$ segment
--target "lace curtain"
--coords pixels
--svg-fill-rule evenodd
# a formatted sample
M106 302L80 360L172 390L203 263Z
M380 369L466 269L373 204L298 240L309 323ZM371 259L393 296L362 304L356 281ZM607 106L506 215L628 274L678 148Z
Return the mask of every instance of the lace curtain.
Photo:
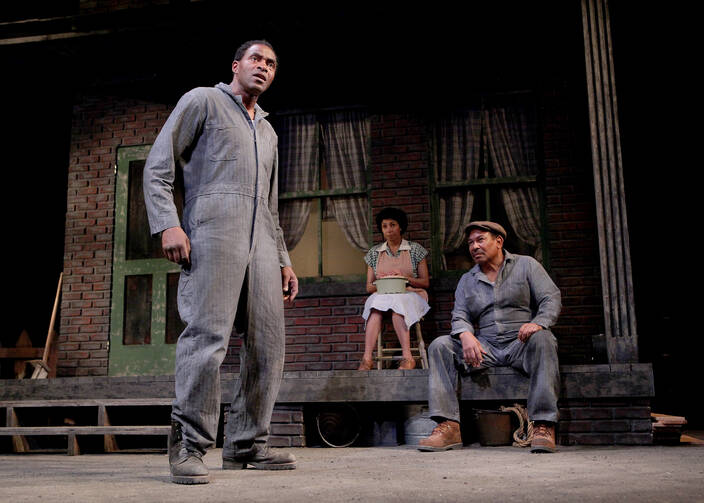
M525 107L513 105L509 107L493 107L486 110L484 114L487 140L492 161L497 177L513 177L537 174L537 164L535 156L535 141L534 126ZM518 238L535 248L534 258L542 261L542 250L540 234L539 196L536 187L503 187L501 191L501 197L510 223Z
M279 193L318 190L319 179L317 122L315 114L296 114L282 117L279 122L281 134L279 138ZM287 248L291 251L300 240L305 230L310 213L311 203L310 199L281 200L279 207L279 214L280 224L283 229Z
M365 112L353 110L330 112L321 124L321 132L324 148L324 158L330 189L336 189L356 187L366 187L366 174L369 160L368 141L370 132L369 121ZM329 200L337 222L350 244L361 251L366 251L369 247L368 237L369 229L368 201L365 194L349 196L331 197Z
M480 110L466 110L461 112L456 112L445 118L436 122L433 133L433 163L436 169L436 182L460 182L478 178L480 165L481 122L482 116ZM439 192L439 234L444 252L450 252L461 246L464 240L464 227L471 219L474 197L470 190L462 188L457 190L446 189ZM443 253L443 268L446 268L445 259Z

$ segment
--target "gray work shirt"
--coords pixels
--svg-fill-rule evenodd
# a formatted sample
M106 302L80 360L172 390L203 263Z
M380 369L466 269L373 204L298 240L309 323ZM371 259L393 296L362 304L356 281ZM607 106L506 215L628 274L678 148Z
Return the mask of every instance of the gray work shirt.
M561 296L559 290L540 263L528 256L514 254L504 251L505 259L493 285L477 265L461 277L455 292L455 301L452 317L451 335L456 337L463 332L468 331L475 335L500 343L515 341L519 329L523 324L531 322L549 328L555 324L561 309ZM478 330L475 334L475 325Z
M277 244L280 266L289 266L290 261L278 219L278 168L277 137L270 123L264 119L268 114L255 104L255 118L251 120L240 96L235 95L228 84L221 83L214 87L192 89L181 98L166 122L152 147L145 166L144 179L145 200L152 234L181 225L173 199L173 185L177 168L182 169L185 195L184 222L188 222L188 216L194 198L211 194L237 194L252 197L257 201L251 229L243 229L243 234L253 239L253 231L258 222L271 232Z

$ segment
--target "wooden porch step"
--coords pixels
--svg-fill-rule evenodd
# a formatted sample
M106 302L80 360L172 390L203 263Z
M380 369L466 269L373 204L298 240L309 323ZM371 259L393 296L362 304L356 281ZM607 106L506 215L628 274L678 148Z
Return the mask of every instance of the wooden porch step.
M337 402L428 402L428 371L415 369L407 371L393 369L364 372L353 370L284 372L276 404L291 404ZM163 400L161 404L169 404L174 396L174 375L165 376L84 377L37 380L1 380L0 385L0 405L3 401L54 400L58 398L87 400L96 399L105 404L110 400L149 396ZM562 365L560 369L561 377L560 399L616 398L623 397L653 397L654 391L652 365L644 363L622 364ZM480 376L462 378L462 400L514 400L527 396L528 379L510 367L485 370ZM239 374L221 374L221 403L231 403L234 391L239 385Z
M18 435L27 436L58 435L168 435L171 426L160 425L144 426L123 425L121 426L28 426L0 427L0 436L14 436Z
M120 436L162 436L170 434L169 414L164 412L165 408L170 408L172 400L168 398L119 398L97 399L88 399L8 400L0 401L0 409L5 409L5 426L0 427L0 437L12 437L12 452L43 452L41 444L46 442L41 437L67 436L66 452L70 455L81 454L78 437L95 436L103 436L103 452L131 452L165 450L166 443L148 446L144 449L120 448L121 444L130 442L119 440ZM59 426L50 426L42 425L57 421L70 423ZM128 422L132 424L111 424L111 416L123 423ZM140 422L154 421L161 424L134 424ZM152 418L146 412L148 408L152 408ZM133 408L139 410L135 415ZM71 424L75 421L81 424Z
M127 398L123 399L81 399L73 400L69 399L39 400L12 400L0 401L0 408L4 408L8 407L19 408L71 407L111 406L170 406L173 400L169 398Z

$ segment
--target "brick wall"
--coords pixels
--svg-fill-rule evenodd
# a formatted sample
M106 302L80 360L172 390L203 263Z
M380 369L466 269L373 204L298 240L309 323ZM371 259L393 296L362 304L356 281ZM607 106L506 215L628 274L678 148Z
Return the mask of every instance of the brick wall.
M59 345L59 376L107 375L114 202L114 169L117 147L152 143L170 111L171 106L110 97L85 97L74 109L67 202L64 278ZM600 287L590 163L579 159L566 88L557 86L543 95L543 148L551 272L563 294L563 312L555 331L560 343L561 363L586 363L592 361L591 335L602 331ZM374 213L387 206L397 206L408 212L410 224L406 236L430 249L429 156L425 122L419 115L394 112L373 114L371 123L372 209ZM286 310L287 370L331 370L356 368L363 350L364 336L361 314L365 296L341 294L330 297L302 297ZM426 342L448 331L454 284L446 282L430 290L431 310L422 325ZM238 372L240 340L233 336L224 364L224 372ZM381 242L381 236L375 229L374 242Z
M268 445L272 447L306 447L306 436L305 434L303 405L276 405L273 411L270 426L270 433ZM228 407L224 407L222 418L223 426L226 424L229 416L229 411ZM221 443L224 437L218 437L218 445Z
M646 399L625 400L621 399L601 399L597 400L570 400L560 401L560 419L558 429L558 442L562 445L611 445L615 444L634 445L650 445L653 441L650 401Z
M111 278L113 246L114 194L114 170L117 148L122 145L135 145L152 143L171 109L164 105L108 97L87 97L74 107L69 166L64 261L64 281L62 296L58 351L59 363L58 376L107 375L111 293Z
M550 271L563 296L563 311L554 331L559 341L560 359L562 364L594 363L591 335L603 332L601 297L592 176L590 162L579 158L580 147L575 133L567 87L556 86L547 90L542 97L543 123L543 153L545 168L545 196L550 257ZM398 206L409 215L409 228L405 237L417 241L430 250L431 225L430 216L430 196L428 187L429 157L426 124L420 116L412 114L380 113L372 117L371 136L371 156L372 178L371 202L373 215L386 206ZM287 370L326 370L356 368L363 350L364 336L361 315L365 297L337 297L333 299L307 298L298 300L292 308L286 310L287 322ZM426 343L450 330L450 315L454 301L454 284L444 282L440 285L431 285L430 296L431 310L421 325ZM324 309L323 302L335 302L345 313L344 319L334 315L342 312ZM382 235L375 229L373 242L381 242ZM393 341L393 329L388 325L385 331Z
M588 131L579 134L581 124L586 129L587 119L579 114L569 100L569 90L563 86L556 86L544 93L542 98L543 110L543 151L545 167L545 192L546 212L550 246L550 273L561 291L563 309L554 331L560 344L560 360L562 364L605 363L593 360L591 335L603 333L603 318L593 182L590 154L584 150L588 144Z

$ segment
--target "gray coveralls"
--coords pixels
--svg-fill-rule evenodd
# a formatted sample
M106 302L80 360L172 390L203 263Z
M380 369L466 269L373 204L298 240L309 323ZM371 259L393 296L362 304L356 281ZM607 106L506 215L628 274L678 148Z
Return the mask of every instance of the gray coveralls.
M460 422L459 406L455 389L458 379L458 372L474 372L488 367L509 366L518 369L529 375L528 415L531 420L556 422L558 418L557 402L560 382L556 339L548 328L556 323L561 307L561 298L559 290L541 265L534 258L505 252L505 260L493 285L477 265L460 278L455 294L451 335L442 336L433 341L428 349L430 371L429 380L429 414L438 421L449 420ZM471 367L464 360L459 334L466 331L474 333L487 352L480 367ZM547 328L534 333L525 344L516 338L520 326L529 321Z
M283 370L285 339L280 267L291 265L278 221L277 136L264 118L267 114L257 105L253 122L238 97L233 94L229 86L222 83L213 88L197 88L185 94L177 104L154 143L145 165L143 185L151 232L155 234L168 228L181 225L173 202L172 189L176 169L182 169L185 193L183 227L191 242L190 267L182 268L178 292L179 317L188 325L178 339L175 366L175 397L171 417L180 424L186 448L202 452L215 444L220 401L219 368L225 356L233 325L245 336L241 354L240 385L235 391L225 434L224 456L251 454L268 439L269 425Z

